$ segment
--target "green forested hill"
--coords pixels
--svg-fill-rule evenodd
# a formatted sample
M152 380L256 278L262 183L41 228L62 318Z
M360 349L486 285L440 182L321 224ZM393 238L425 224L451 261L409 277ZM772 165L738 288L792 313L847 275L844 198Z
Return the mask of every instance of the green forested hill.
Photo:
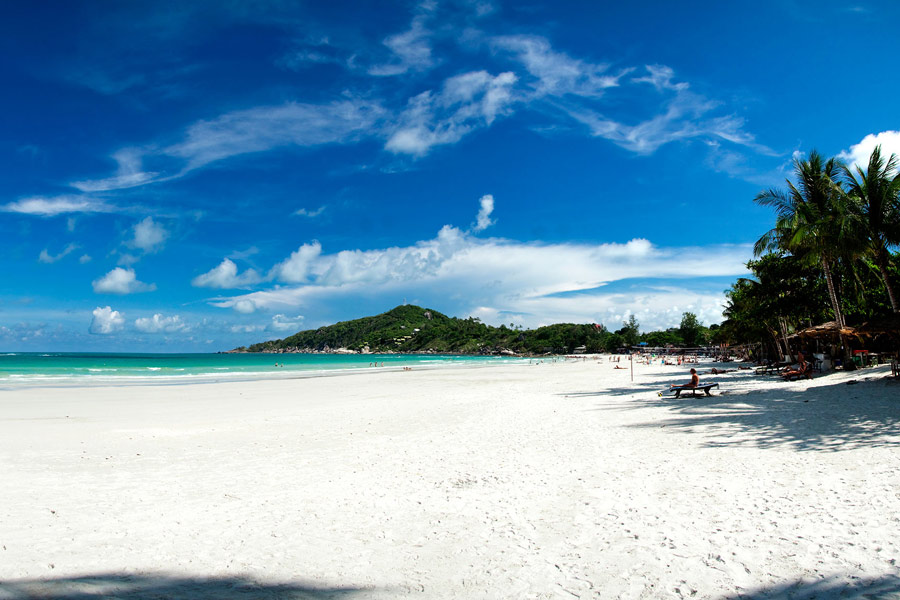
M506 350L522 353L571 352L577 347L585 345L588 352L600 352L611 336L601 327L590 324L558 324L525 331L504 326L494 327L482 323L476 318L461 319L449 317L439 312L411 305L403 305L379 315L341 322L314 330L302 331L283 339L258 343L235 351L261 352L334 350L340 348L357 351L367 348L372 352L417 352L494 353Z

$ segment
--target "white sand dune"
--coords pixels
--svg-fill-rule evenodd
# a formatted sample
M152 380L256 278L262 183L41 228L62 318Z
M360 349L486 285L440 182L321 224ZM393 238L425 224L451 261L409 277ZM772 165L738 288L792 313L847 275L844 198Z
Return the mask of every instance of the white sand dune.
M741 371L703 377L721 382L719 393L709 398L661 398L655 393L670 382L687 380L686 368L636 365L635 374L592 361L520 366L363 374L295 380L193 385L27 389L0 392L0 598L399 598L900 598L900 386L883 367L787 383Z

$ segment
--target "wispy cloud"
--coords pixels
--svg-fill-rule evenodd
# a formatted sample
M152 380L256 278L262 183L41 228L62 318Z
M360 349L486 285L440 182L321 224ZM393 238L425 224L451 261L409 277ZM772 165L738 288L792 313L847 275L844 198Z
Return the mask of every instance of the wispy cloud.
M228 113L209 121L201 121L189 127L184 140L163 150L163 154L187 160L186 170L195 169L215 161L238 155L268 150L289 145L308 146L345 142L358 135L370 132L383 113L381 106L361 100L344 100L321 105L297 103L292 102L277 106L261 107Z
M47 217L73 213L99 213L116 212L118 209L100 200L79 196L66 195L53 197L42 197L38 196L25 198L0 206L0 211Z
M368 69L368 74L376 76L393 76L405 74L409 71L424 71L430 69L434 64L430 39L431 33L426 27L426 23L435 7L432 2L424 2L418 5L418 13L413 18L408 30L388 37L382 43L393 53L390 61L375 65Z
M426 91L409 100L406 109L402 112L385 145L387 150L397 153L423 156L434 146L454 143L473 130L490 125L496 117L504 113L513 102L512 87L517 77L510 71L494 76L484 71L478 71L452 77L445 81L441 90L437 93Z
M70 243L57 255L51 255L46 248L41 251L38 260L43 263L50 264L57 262L79 248L78 244Z
M350 75L363 92L344 91L342 99L326 103L292 102L232 111L189 124L177 142L124 147L112 155L118 166L113 176L74 181L73 187L86 193L106 192L168 181L224 159L291 146L312 147L334 144L346 145L374 139L383 139L385 151L422 158L438 146L455 144L474 131L489 127L501 117L527 110L550 118L553 124L566 127L577 124L580 130L637 154L650 155L665 144L691 140L715 141L741 147L749 152L774 156L774 152L756 141L741 117L729 112L721 102L694 91L666 65L653 64L638 68L576 58L556 49L546 37L532 35L483 36L475 51L490 51L489 59L503 67L451 74L442 81L405 97L401 91L416 88L378 85L381 76L403 74L414 79L437 62L428 25L435 9L428 1L418 6L407 31L384 39L393 59L370 68L367 76L358 69L349 68ZM642 103L621 102L629 95L641 97ZM331 47L326 37L313 47ZM335 58L334 52L320 59ZM644 106L643 115L634 106Z
M574 119L586 125L594 136L601 137L637 154L650 155L664 144L692 139L725 141L734 144L749 147L762 154L775 155L773 151L755 142L754 136L745 130L743 119L732 115L716 115L712 112L721 106L719 102L692 92L687 83L671 81L675 73L666 67L652 66L647 68L647 76L632 79L632 83L649 83L659 92L666 96L661 112L647 119L630 125L608 117L590 105L578 103L561 103L557 104Z
M516 36L502 36L493 38L490 43L496 50L505 51L513 55L525 68L531 78L531 84L538 96L563 96L569 94L594 97L600 96L609 88L618 86L620 78L630 70L626 69L616 74L609 74L609 64L595 64L573 58L563 53L554 51L549 41L541 36L527 35Z
M302 208L298 209L292 213L293 215L306 217L310 218L314 218L319 216L326 210L326 206L324 205L316 209L312 209Z
M210 120L199 121L188 127L181 141L165 147L130 148L117 152L114 156L119 165L119 172L113 177L75 182L72 186L85 191L109 191L173 179L214 162L236 156L288 146L314 146L337 143L345 143L358 138L373 135L384 111L379 105L368 101L348 99L324 104L309 104L290 102L280 105L258 107L226 113ZM143 170L142 166L147 160L164 167L151 172Z
M130 188L146 184L155 181L158 174L153 172L147 172L142 169L142 157L145 151L137 148L124 148L113 154L113 158L118 164L117 174L111 177L99 180L77 181L70 184L75 188L88 193Z
M670 67L663 65L645 65L646 75L642 77L635 77L630 80L634 83L647 83L653 86L659 91L669 90L674 91L683 91L689 89L689 84L685 82L673 82L674 76L674 71Z

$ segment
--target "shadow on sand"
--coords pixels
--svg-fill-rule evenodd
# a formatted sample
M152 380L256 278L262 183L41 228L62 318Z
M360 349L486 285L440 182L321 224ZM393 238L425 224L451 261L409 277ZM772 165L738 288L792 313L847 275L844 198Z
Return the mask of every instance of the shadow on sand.
M859 578L848 582L845 578L831 577L812 582L806 579L724 596L721 600L834 600L841 599L876 600L900 597L900 576L889 574L875 578Z
M630 396L653 392L655 397L656 392L668 390L670 384L684 384L690 381L690 372L683 367L678 367L678 371L651 373L644 372L639 374L641 382L630 382L627 372L623 377L623 381L627 382L625 386L582 391L569 391L558 394L558 396L580 398L589 397ZM700 369L701 383L717 382L723 385L723 389L727 389L728 384L743 377L750 375L749 370L738 371L735 367L731 367L727 373L710 374L708 369Z
M628 387L594 392L570 392L559 395L574 398L631 395L627 401L603 404L593 410L637 410L653 406L666 408L672 417L633 425L632 427L658 428L664 427L693 432L706 437L704 444L709 447L746 446L761 448L790 448L803 451L838 451L877 447L900 447L900 382L884 377L859 378L853 386L841 381L802 389L782 382L756 390L728 389L727 374L717 379L723 383L724 392L709 397L679 398L668 395L658 397L655 392L662 387L652 381Z
M112 598L134 600L182 599L187 600L244 600L267 599L315 600L352 598L356 594L369 590L358 588L339 588L289 583L285 584L267 584L240 577L202 578L190 578L159 575L133 575L109 573L74 577L0 581L0 597L4 600L98 600L102 598Z

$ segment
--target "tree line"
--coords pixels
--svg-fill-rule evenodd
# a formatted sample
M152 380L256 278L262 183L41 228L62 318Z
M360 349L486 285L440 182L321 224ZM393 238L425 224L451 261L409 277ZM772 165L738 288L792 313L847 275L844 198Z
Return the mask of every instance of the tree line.
M897 155L883 156L880 146L876 147L865 166L849 166L836 157L826 158L816 151L793 161L794 181L786 180L786 187L764 190L753 199L757 204L771 208L775 214L774 226L760 237L754 247L754 259L746 265L754 277L738 279L726 293L727 301L717 341L734 344L760 342L782 354L790 354L787 337L796 330L830 321L843 328L898 314L897 284L900 279L900 260L894 251L900 241L900 178Z

